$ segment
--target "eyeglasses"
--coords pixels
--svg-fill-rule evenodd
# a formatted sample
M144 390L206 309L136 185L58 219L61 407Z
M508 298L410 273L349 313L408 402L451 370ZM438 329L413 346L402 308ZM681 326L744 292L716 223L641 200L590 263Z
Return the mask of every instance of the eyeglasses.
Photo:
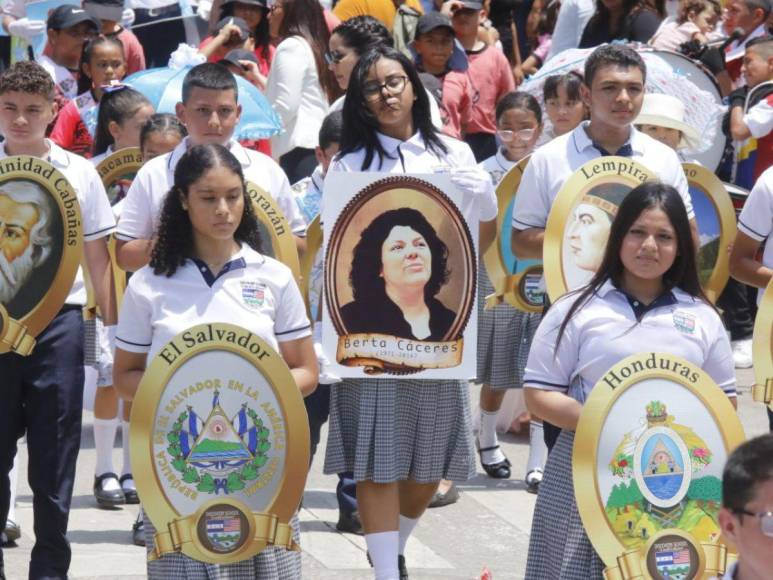
M384 83L371 82L364 84L362 91L364 97L366 101L371 102L376 101L382 98L382 93L385 88L391 96L400 95L406 88L408 77L401 75L388 76Z
M734 510L737 514L741 514L759 518L760 530L764 536L773 537L773 511L754 513L743 509Z
M537 129L523 129L518 131L506 130L500 130L496 132L502 142L509 143L516 139L516 138L521 141L529 141L534 135Z
M335 50L327 52L324 56L325 60L328 65L338 64L348 55Z

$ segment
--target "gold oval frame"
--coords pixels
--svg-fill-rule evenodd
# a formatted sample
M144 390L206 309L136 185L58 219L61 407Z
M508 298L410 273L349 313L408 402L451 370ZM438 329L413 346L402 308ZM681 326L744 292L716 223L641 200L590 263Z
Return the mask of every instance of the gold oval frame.
M569 290L565 279L562 250L565 229L577 200L592 188L602 184L611 183L622 184L633 188L645 181L656 179L658 177L643 165L629 158L617 156L605 156L586 162L564 183L553 202L546 225L543 249L543 265L548 296L551 302L555 302ZM642 174L644 179L636 178L637 174Z
M462 245L465 252L463 259L466 271L470 278L470 290L463 298L457 316L443 340L452 340L463 333L471 314L475 299L477 284L477 265L473 240L468 226L461 212L446 194L431 183L415 177L403 175L378 179L361 190L347 203L339 215L333 228L324 260L325 269L324 282L324 298L334 329L340 337L348 334L340 314L335 278L335 269L333 265L337 262L342 240L352 220L362 206L373 198L390 191L399 190L406 190L406 195L418 193L431 198L439 206L445 210L448 217L452 221L456 231L468 242Z
M704 286L704 292L714 304L722 292L729 278L729 252L725 250L734 242L737 232L737 227L735 213L731 198L720 180L714 174L704 167L696 164L684 163L682 167L689 186L698 188L711 202L718 218L720 230L719 245L716 263L710 277Z
M290 268L296 281L300 286L302 282L301 268L295 239L287 219L272 196L253 182L246 180L246 189L249 196L252 201L253 209L257 217L268 230L271 236L272 247L277 254L275 258Z
M0 353L13 352L25 356L31 353L35 344L35 339L51 322L63 306L73 284L82 258L83 241L81 212L77 194L65 176L51 164L40 158L29 156L10 156L0 160L0 190L3 183L13 180L23 180L35 183L47 192L59 211L62 227L62 254L50 287L40 300L28 312L18 319L10 318L3 304L0 331Z
M313 320L311 310L310 295L311 273L317 253L322 250L323 242L323 234L319 215L317 215L306 228L306 249L300 259L301 284L300 287L309 318L313 324L318 321ZM322 305L320 302L319 311L321 312Z
M129 147L114 152L102 160L96 167L98 173L106 191L113 183L118 178L128 173L137 173L143 164L140 147ZM111 205L115 204L111 200Z
M130 453L137 487L144 509L159 532L172 531L172 543L178 537L179 545L166 545L167 551L177 550L196 560L213 563L233 563L253 556L272 543L272 534L279 535L277 528L284 524L285 536L303 495L308 470L310 447L308 420L302 396L289 369L279 353L273 350L267 343L250 331L235 325L222 323L210 323L194 326L179 333L165 345L146 367L133 402L130 429ZM269 503L265 512L251 512L246 504L235 498L218 496L203 503L192 514L181 514L174 509L167 497L154 462L155 415L165 388L178 369L194 356L210 351L223 351L242 357L260 373L271 387L278 402L284 423L286 461L279 490ZM228 502L234 507L251 515L249 533L251 539L233 553L225 555L213 555L198 539L195 528L198 518L211 506ZM246 343L256 343L262 355L257 357L245 347L226 341L198 343L188 348L179 348L183 334L201 332L230 331L251 336ZM171 363L161 355L166 349L179 353ZM283 543L291 543L291 538L284 537Z
M514 274L510 273L506 267L502 253L502 242L510 244L510 239L501 240L503 226L511 222L512 216L507 211L511 202L515 199L521 179L530 158L528 155L514 165L502 178L496 188L497 199L499 211L497 217L497 236L495 241L482 256L490 280L495 290L495 295L486 298L486 306L498 304L503 301L522 311L532 313L542 312L544 305L532 305L524 295L522 280L528 274L535 274L539 271L542 276L542 266L533 265L521 272ZM508 232L513 231L510 225Z
M631 550L619 541L613 531L605 514L605 507L597 489L597 452L603 429L610 411L622 395L630 388L644 380L661 379L676 383L685 388L696 398L701 401L714 420L716 430L720 433L727 455L746 439L741 423L734 408L725 394L703 370L684 359L666 353L644 352L627 357L608 370L594 386L584 406L576 428L572 458L573 465L572 474L577 507L587 534L596 551L609 569L616 567L625 553L638 552L633 557L636 562L641 558L641 569L646 571L646 550ZM634 372L625 379L623 370L641 360L642 364L653 355L659 359L667 359L689 369L691 375L698 374L695 383L691 383L675 371L671 372L660 369ZM603 380L612 374L619 379L614 386ZM728 548L728 552L735 553L734 549ZM706 558L701 563L705 566Z
M753 390L753 397L756 402L764 402L773 411L773 280L767 285L759 305L754 327L752 348L755 383Z

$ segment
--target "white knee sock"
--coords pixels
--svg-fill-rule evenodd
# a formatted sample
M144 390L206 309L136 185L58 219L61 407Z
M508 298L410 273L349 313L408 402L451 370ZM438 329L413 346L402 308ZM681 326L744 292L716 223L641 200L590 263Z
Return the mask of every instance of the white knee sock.
M398 559L399 531L390 531L369 534L365 534L365 538L369 554L374 567L375 580L399 580Z
M526 469L526 474L536 469L543 469L547 452L546 445L544 441L543 422L530 421L530 441L529 454Z
M130 455L129 432L129 421L122 421L122 441L123 461L123 465L121 475L130 474L132 471Z
M417 524L418 524L419 518L414 519L399 515L399 542L398 555L404 555L407 541Z
M10 488L10 499L7 519L16 522L15 515L17 489L19 465L19 453L17 451L11 471L9 472ZM5 528L5 522L2 522L2 527Z
M480 429L478 435L478 440L480 449L484 449L498 445L498 439L496 431L496 422L498 411L490 412L481 409L480 424ZM504 461L505 457L501 449L495 449L490 451L485 451L481 453L481 461L486 465L495 464Z
M104 419L94 418L94 428L93 426L96 452L96 465L95 470L97 476L110 472L115 472L114 468L112 455L118 423L118 418L108 419Z

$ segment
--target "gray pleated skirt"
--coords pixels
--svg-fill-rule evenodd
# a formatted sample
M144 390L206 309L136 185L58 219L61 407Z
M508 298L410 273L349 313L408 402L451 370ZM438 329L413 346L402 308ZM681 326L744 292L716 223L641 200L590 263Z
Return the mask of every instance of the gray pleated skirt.
M472 437L469 402L469 384L465 381L429 381L388 378L384 379L350 379L331 386L329 429L324 469L327 474L354 472L354 480L388 483L404 480L428 483L446 479L457 481L469 479L475 472L475 460Z
M548 457L533 516L526 571L526 580L588 580L603 579L604 564L592 546L585 532L575 500L572 475L572 455L574 432L562 431Z
M301 579L302 573L301 552L274 547L269 547L254 557L240 562L225 565L207 564L178 553L166 555L157 560L147 563L148 580L292 580ZM153 539L156 531L148 516L144 514L146 544L149 554L154 548ZM300 533L297 515L292 518L293 537L296 543L300 544Z
M522 388L523 373L528 359L529 350L541 318L541 313L527 313L519 310L508 304L502 304L484 311L485 297L493 293L494 289L482 261L479 268L477 368L477 381L496 390L503 389Z

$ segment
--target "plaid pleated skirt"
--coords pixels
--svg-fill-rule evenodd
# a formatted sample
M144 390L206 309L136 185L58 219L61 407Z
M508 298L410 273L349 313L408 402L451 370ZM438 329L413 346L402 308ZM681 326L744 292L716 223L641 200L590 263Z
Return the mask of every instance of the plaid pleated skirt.
M574 432L562 431L548 457L533 516L526 571L526 580L588 580L603 579L604 564L589 541L580 517L575 499L572 475L572 453L574 437Z
M446 479L457 481L469 479L475 473L475 459L472 438L468 382L455 380L443 381L388 379L349 379L331 386L329 429L324 469L327 474L354 472L354 480L388 483L404 480L428 483Z
M541 313L526 313L506 304L502 304L488 310L484 309L486 297L495 291L484 266L481 261L479 269L477 369L477 382L485 384L496 390L503 389L522 388L523 375L532 341L541 320Z
M292 580L301 579L302 573L301 552L274 547L269 547L250 559L227 565L211 564L198 561L180 553L168 554L157 560L147 563L148 580ZM154 549L153 539L156 531L148 516L144 514L144 531L148 553ZM298 519L296 514L291 521L294 541L300 545L300 532Z

